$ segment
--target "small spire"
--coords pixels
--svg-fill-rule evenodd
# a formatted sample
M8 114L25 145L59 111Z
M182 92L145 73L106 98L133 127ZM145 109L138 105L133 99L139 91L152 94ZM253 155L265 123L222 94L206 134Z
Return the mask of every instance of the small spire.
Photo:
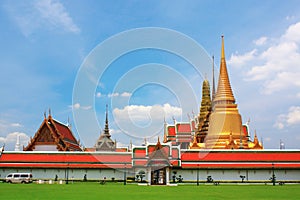
M224 44L224 35L220 36L222 37L222 44L221 55L221 59L225 59L225 55Z
M130 145L129 150L132 150L133 144L131 138L130 140Z
M47 118L46 113L46 111L44 111L44 119L46 119Z
M15 151L20 151L20 136L18 133L15 147Z
M188 112L187 115L188 119L190 122L191 118L190 116Z
M105 125L104 134L107 134L105 135L110 136L109 130L108 119L108 106L106 103L106 114Z
M214 72L215 74L214 69L214 54L212 57L212 102L214 100L216 91L215 90L215 81Z
M192 114L194 120L195 118L195 114L192 108Z
M176 124L176 120L174 116L172 116L172 117L174 124Z

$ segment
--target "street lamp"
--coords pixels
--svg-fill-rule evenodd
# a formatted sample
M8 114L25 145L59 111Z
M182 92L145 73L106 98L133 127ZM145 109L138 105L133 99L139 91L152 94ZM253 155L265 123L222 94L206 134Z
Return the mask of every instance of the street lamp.
M199 164L197 164L197 186L199 186Z
M69 172L69 163L67 163L66 177L66 184L68 184Z
M124 177L124 185L126 185L126 178L127 180L126 173L126 164L125 164Z
M274 163L272 163L272 180L273 186L275 186L276 176L275 178L274 169Z

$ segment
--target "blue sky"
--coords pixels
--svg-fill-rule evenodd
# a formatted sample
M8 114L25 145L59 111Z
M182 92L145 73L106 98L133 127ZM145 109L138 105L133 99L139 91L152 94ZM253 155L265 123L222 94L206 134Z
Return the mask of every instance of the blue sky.
M53 117L64 123L70 118L76 137L80 139L84 146L93 146L101 130L89 129L78 134L71 110L96 110L96 118L103 127L105 112L105 104L109 104L110 125L112 136L121 145L127 145L131 139L137 145L146 137L162 135L163 115L168 123L172 123L172 115L178 120L187 120L187 114L198 113L201 96L201 86L204 74L210 79L210 66L204 66L202 77L198 75L189 63L177 56L164 51L145 49L129 53L114 61L100 78L95 80L97 87L93 105L85 105L72 101L73 87L78 71L90 53L102 42L118 33L132 29L147 27L158 27L170 29L183 33L198 42L205 50L209 56L215 55L215 63L218 70L220 57L221 35L225 35L225 50L230 79L239 110L245 123L250 117L250 127L252 136L255 131L263 141L266 148L278 148L280 139L284 141L286 148L300 148L300 107L299 103L300 97L300 51L300 5L298 1L152 1L56 1L49 0L34 1L4 1L0 2L0 53L0 85L0 145L5 142L8 150L13 150L17 135L21 136L21 141L26 145L28 140L38 129L43 119L43 112L51 108ZM136 67L151 63L156 63L169 67L182 75L191 85L198 101L198 106L187 102L191 106L184 109L182 104L175 89L184 87L179 82L173 91L161 85L148 82L132 91L125 91L135 81L127 81L119 91L115 90L124 77L132 72L132 80L156 77L156 73L144 73L134 74ZM139 129L127 127L130 134L124 134L117 122L123 121L123 125L129 120ZM177 83L171 77L166 74L165 79L170 83ZM126 118L123 113L129 113L130 119ZM85 119L87 125L89 120Z

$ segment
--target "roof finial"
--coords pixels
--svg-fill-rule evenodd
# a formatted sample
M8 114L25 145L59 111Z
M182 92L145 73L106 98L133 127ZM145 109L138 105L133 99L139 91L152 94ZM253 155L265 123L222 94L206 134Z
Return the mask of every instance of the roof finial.
M104 134L107 134L105 135L110 136L109 132L108 117L108 106L106 103L106 114L105 125Z
M51 116L51 108L49 108L49 116Z
M225 55L224 44L224 35L220 36L222 37L222 44L221 55L221 59L225 59Z
M215 94L216 93L215 88L215 84L214 69L214 54L212 57L212 102L214 100Z
M48 118L46 116L46 111L44 111L44 119Z
M191 118L189 113L187 113L188 120L191 121Z
M174 116L172 116L172 117L174 124L176 124L176 120Z

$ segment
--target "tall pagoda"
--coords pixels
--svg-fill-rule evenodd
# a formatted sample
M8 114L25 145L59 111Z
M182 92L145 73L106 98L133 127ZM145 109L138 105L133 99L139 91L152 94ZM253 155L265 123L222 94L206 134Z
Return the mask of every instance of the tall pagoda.
M224 42L224 38L222 35L221 61L220 64L220 71L217 91L213 101L213 111L210 116L209 123L208 133L205 139L205 148L221 149L225 149L229 147L234 148L239 148L248 149L248 143L247 139L242 132L242 119L239 113L237 106L231 87L228 74L225 57Z

